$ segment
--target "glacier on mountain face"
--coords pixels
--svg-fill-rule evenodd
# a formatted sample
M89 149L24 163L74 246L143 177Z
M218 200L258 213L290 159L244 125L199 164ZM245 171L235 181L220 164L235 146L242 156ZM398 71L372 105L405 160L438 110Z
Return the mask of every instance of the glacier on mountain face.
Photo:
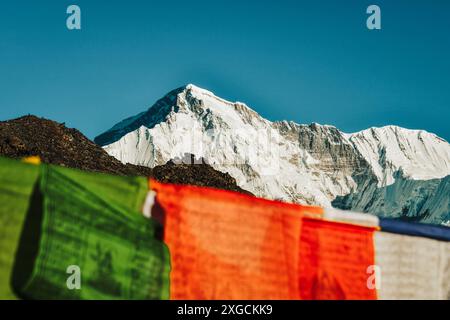
M422 222L433 224L443 224L448 225L450 221L450 176L440 179L421 180L405 179L401 171L397 171L394 175L395 181L393 184L381 187L378 187L376 182L359 191L343 196L339 196L331 202L333 206L345 210L353 210L363 212L369 212L380 217L397 218L407 221Z
M427 180L437 178L442 178L450 174L450 148L448 143L444 140L435 135L422 130L410 130L395 126L387 126L382 128L371 128L351 135L350 139L362 155L367 159L379 181L378 186L390 185L395 181L394 176L395 172L401 169L403 176L418 180Z
M226 101L205 90L191 84L172 91L146 111L119 123L95 139L108 153L123 162L152 167L163 164L171 159L180 158L187 153L204 158L217 170L228 173L235 178L239 186L261 197L329 207L333 204L338 207L372 213L382 216L399 217L398 207L401 206L400 215L426 217L436 223L448 216L449 183L437 188L436 183L450 174L450 145L442 139L426 131L410 130L393 126L374 128L351 134L344 133L332 126L315 124L303 125L286 121L272 122L265 119L243 103ZM423 182L423 187L404 187L417 181ZM419 205L416 200L419 193L428 200L420 200L427 205ZM426 202L439 201L441 205L432 205Z

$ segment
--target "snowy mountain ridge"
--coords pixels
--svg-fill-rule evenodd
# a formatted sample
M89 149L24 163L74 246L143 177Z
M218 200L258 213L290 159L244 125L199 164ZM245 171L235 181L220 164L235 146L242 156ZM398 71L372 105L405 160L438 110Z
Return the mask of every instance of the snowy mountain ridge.
M450 144L433 134L420 130L410 130L394 126L372 128L351 134L343 133L334 126L317 124L303 125L290 121L270 122L242 102L230 102L216 96L211 92L192 85L188 85L170 92L146 111L124 120L96 138L96 142L102 145L108 153L123 162L153 167L188 153L204 158L217 170L228 173L235 178L239 186L259 196L273 199L319 205L329 207L338 198L353 194L365 197L364 190L371 190L372 197L380 197L384 194L373 189L388 187L400 179L423 180L442 179L450 174ZM409 192L395 201L408 207L413 193ZM430 215L448 215L448 206L439 206L440 212ZM344 208L353 208L348 196L344 202L338 201ZM353 204L362 202L352 198ZM383 210L384 204L376 210Z

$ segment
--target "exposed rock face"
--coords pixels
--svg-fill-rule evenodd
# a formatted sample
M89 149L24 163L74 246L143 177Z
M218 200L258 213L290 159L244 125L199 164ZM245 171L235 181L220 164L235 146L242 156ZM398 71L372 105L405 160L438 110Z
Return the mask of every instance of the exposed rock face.
M108 154L99 146L92 142L77 130L68 128L63 124L33 116L27 116L12 120L0 122L0 155L15 158L22 158L28 156L39 156L43 162L68 167L91 171L122 175L143 176L150 176L163 182L189 184L230 190L251 194L236 185L236 180L227 174L215 170L203 160L199 159L192 165L174 161L152 168L122 163Z
M361 194L375 201L379 198L387 197L386 193L370 191L394 184L396 172L402 169L403 180L421 180L440 179L450 174L450 145L442 139L425 131L409 130L392 126L370 129L353 134L346 134L331 126L315 124L301 125L291 122L270 122L242 103L226 101L203 89L189 85L170 92L147 111L119 123L96 139L108 153L123 162L143 166L154 167L187 153L206 159L217 170L228 173L235 178L239 186L259 196L274 199L326 206L336 205L356 210L371 211L381 214L375 207L357 205L349 199L333 202L336 198L352 194ZM441 217L445 206L433 209L432 215ZM400 196L406 199L416 196L410 189ZM398 214L387 210L382 213L388 216Z
M320 125L316 123L308 125L299 125L292 122L288 124L284 122L273 123L282 133L286 138L292 141L298 138L299 148L306 150L313 158L321 160L311 166L316 172L324 172L333 177L342 176L345 180L345 177L352 177L358 186L358 180L372 180L376 178L372 171L368 162L356 148L352 141L346 137L347 136L333 126Z

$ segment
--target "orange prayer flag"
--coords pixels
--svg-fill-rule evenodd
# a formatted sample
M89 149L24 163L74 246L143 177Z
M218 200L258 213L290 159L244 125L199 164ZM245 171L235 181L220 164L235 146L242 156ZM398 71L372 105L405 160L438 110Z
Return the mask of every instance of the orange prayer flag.
M167 185L151 181L151 188L157 192L153 217L162 219L164 224L164 239L169 248L171 256L171 299L299 299L299 256L300 234L303 214L321 214L323 209L316 207L308 207L262 199L228 191L188 186Z
M323 300L337 300L345 299L358 300L377 299L377 293L375 288L370 289L368 285L369 275L366 270L370 266L375 265L373 237L375 228L359 226L313 219L303 219L300 248L300 290L302 299Z

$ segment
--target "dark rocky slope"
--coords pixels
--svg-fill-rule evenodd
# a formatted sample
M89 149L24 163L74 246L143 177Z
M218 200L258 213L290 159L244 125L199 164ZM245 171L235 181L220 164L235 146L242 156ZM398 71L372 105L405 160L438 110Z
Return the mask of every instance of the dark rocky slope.
M251 194L237 186L235 179L228 174L217 171L203 161L197 161L193 164L188 164L172 161L152 169L151 168L122 163L113 157L108 155L104 150L75 129L68 128L63 124L34 116L30 115L11 120L0 122L0 155L18 159L29 156L39 156L43 162L73 168L96 172L102 172L120 175L141 176L149 176L163 182L170 183L187 184L212 187Z

